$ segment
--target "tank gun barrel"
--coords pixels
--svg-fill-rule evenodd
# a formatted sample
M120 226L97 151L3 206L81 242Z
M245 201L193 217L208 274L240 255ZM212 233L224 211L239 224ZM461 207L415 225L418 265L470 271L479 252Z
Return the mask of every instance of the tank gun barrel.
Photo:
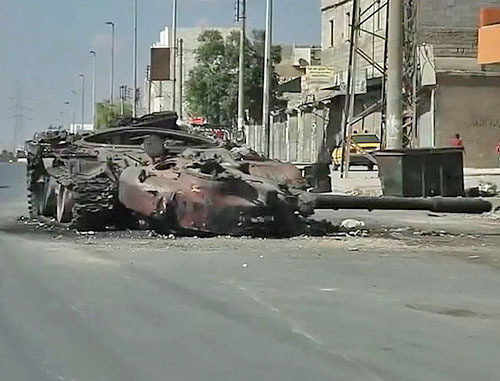
M445 198L441 197L433 198L416 198L382 197L351 196L337 195L317 195L315 199L315 209L319 210L330 209L336 210L347 209L384 210L421 210L440 213L453 213L480 214L492 211L493 205L488 201L481 199L453 198Z

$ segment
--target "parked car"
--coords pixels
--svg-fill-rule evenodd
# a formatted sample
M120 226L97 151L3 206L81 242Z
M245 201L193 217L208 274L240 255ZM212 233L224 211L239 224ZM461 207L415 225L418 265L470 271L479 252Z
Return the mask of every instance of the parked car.
M375 134L358 134L352 136L350 155L350 166L366 166L370 170L374 170L375 163L372 154L381 149L381 145L380 138ZM342 147L336 147L332 153L332 163L337 170L342 164Z

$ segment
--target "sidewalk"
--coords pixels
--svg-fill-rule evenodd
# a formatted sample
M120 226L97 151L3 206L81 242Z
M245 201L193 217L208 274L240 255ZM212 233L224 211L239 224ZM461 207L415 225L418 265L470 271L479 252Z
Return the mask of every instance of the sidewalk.
M368 171L363 169L353 168L349 173L348 178L341 179L339 171L332 172L331 176L332 182L332 189L333 193L342 194L379 196L383 194L377 171ZM500 191L500 168L483 169L471 168L464 169L465 183L465 188L477 187L482 182L490 182L496 184Z

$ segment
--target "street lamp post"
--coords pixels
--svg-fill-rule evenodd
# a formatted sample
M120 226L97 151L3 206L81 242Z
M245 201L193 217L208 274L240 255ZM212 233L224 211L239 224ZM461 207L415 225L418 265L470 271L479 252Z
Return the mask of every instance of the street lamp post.
M71 92L73 96L72 118L72 127L70 128L70 132L76 132L76 115L77 97L77 91L75 90L71 90Z
M93 50L89 52L92 56L92 122L95 130L96 124L96 52Z
M138 90L137 83L137 42L138 44L137 37L137 29L138 7L137 0L134 0L134 32L133 55L133 81L134 85L133 104L133 117L135 118L137 115L137 107L138 99L137 88Z
M272 65L271 51L272 47L273 12L273 0L267 0L266 17L265 49L264 72L264 82L263 105L263 122L265 134L265 153L269 158L271 151L271 131L270 108L271 77Z
M172 86L171 107L172 111L176 111L176 74L177 76L176 69L176 57L177 29L177 0L173 0L172 26L171 41L170 45L172 50L171 62L172 78Z
M66 106L68 106L72 104L68 101L65 101L64 104ZM62 117L62 123L64 127L64 117Z
M115 52L114 54L115 46L115 23L110 21L109 21L105 24L111 26L111 54L110 75L110 105L113 105L114 97L114 70Z
M82 131L84 129L85 115L85 76L84 74L80 74L79 77L80 77L82 81L81 94L81 127Z
M239 138L242 135L244 126L244 80L245 58L246 29L246 0L242 0L241 5L241 9L238 5L239 12L237 16L241 24L240 39L240 46L239 69L239 79L238 102L238 128Z

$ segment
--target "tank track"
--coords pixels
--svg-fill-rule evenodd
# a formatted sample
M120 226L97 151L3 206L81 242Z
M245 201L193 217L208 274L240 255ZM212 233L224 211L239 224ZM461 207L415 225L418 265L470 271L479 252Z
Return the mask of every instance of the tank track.
M26 183L28 207L29 217L33 219L37 218L39 214L38 211L38 204L39 200L36 199L35 189L37 180L36 176L40 168L40 164L33 160L28 158L26 173Z
M28 210L30 218L36 218L38 215L38 211L36 205L36 198L34 192L35 181L34 178L36 170L34 168L30 168L28 165L26 174L27 176L27 192Z
M105 173L91 178L75 175L71 179L67 178L63 180L61 178L61 183L71 189L73 194L73 199L75 203L72 212L72 219L70 226L75 229L84 231L87 230L102 230L116 222L115 220L116 214L115 212L116 204L115 198L116 190L115 184Z

